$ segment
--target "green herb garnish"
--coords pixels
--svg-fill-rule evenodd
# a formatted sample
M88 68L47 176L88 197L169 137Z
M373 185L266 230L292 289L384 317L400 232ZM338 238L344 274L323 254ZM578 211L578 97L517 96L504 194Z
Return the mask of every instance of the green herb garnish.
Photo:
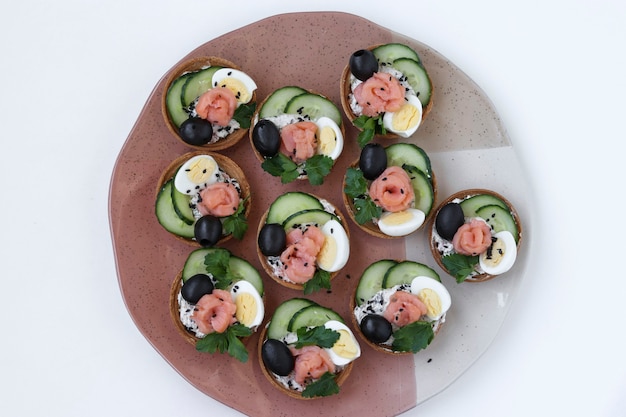
M363 196L367 194L367 180L365 179L361 170L351 167L347 168L344 191L349 197L353 198L357 198Z
M415 353L422 349L426 348L434 338L434 333L430 323L422 321L416 321L400 328L393 333L394 339L392 346L393 350L398 351Z
M346 195L352 198L355 210L355 220L360 224L364 224L370 221L374 218L379 218L382 214L382 208L376 205L367 193L368 188L366 179L365 179L361 170L351 167L347 169L344 191Z
M307 385L307 387L302 391L302 396L306 398L329 396L339 393L339 387L337 383L333 374L329 372L326 372L317 380Z
M241 240L248 228L248 224L244 212L244 201L242 200L239 205L235 213L225 218L223 222L223 230L225 234L232 234L236 239Z
M251 329L241 324L234 324L236 325L229 326L225 332L221 333L214 332L207 335L196 342L196 350L203 352L213 353L217 352L222 353L226 352L226 353L242 362L246 362L248 359L248 353L243 342L238 338L250 336L253 333Z
M331 289L330 278L330 272L318 269L315 273L312 279L311 279L304 284L304 294L307 295L320 290L323 288L327 289Z
M364 224L370 221L374 218L379 218L382 214L382 208L376 205L371 199L372 198L366 197L368 198L361 198L354 200L354 206L356 211L355 216L356 221L360 224Z
M242 129L246 129L250 127L251 123L251 119L255 111L256 107L256 103L249 103L245 104L238 106L233 115L233 119L237 121Z
M303 327L296 330L298 339L294 348L299 349L305 346L318 346L324 348L331 348L339 338L340 336L339 332L322 326L318 326L310 328Z
M442 262L447 270L456 278L457 283L461 283L475 271L475 267L479 261L479 256L470 256L454 253L453 254L447 255L442 258Z
M280 177L283 184L289 183L297 179L300 175L297 164L282 153L275 154L275 156L265 159L262 164L262 168L267 172L273 176Z
M362 115L353 120L354 126L362 130L357 137L357 141L361 149L368 143L372 140L376 133L382 135L386 134L386 130L383 124L383 119L382 115L374 117L370 117Z
M324 177L328 175L332 169L334 160L326 155L315 155L308 159L307 159L304 165L304 169L308 177L308 179L311 185L321 185L324 181Z
M333 166L334 162L331 158L325 155L315 155L308 159L300 166L283 154L279 153L272 157L265 159L262 164L262 168L267 172L273 176L280 177L283 184L291 182L297 179L302 173L306 174L311 185L320 185L324 182L324 177L329 174Z
M227 289L232 282L236 281L236 276L231 272L230 265L230 258L231 254L227 249L215 248L206 255L204 261L206 272L212 276L215 284L215 288L220 289Z

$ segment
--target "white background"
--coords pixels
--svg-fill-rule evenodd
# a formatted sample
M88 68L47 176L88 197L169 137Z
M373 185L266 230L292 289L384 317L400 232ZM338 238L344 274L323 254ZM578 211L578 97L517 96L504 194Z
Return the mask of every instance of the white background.
M532 264L498 338L474 366L445 391L406 414L411 416L570 415L618 416L626 414L626 343L622 334L626 288L623 263L623 153L626 86L626 5L622 0L550 1L444 0L440 1L398 0L384 5L367 1L316 1L314 6L282 6L283 1L247 2L112 0L106 2L25 0L3 4L0 14L0 120L3 134L0 156L2 288L0 360L1 416L173 416L182 413L200 415L239 415L191 387L162 359L137 330L126 310L117 283L107 213L109 179L118 153L155 84L182 56L213 38L272 15L297 11L347 11L431 46L466 72L492 99L522 160L538 211L533 226Z

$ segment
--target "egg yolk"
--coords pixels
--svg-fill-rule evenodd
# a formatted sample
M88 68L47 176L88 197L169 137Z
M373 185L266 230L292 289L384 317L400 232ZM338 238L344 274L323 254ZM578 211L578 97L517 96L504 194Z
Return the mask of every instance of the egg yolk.
M400 110L396 111L392 120L392 126L394 130L399 131L403 131L408 130L416 125L420 122L419 114L417 108L413 105L409 103L405 103Z
M233 92L238 102L245 103L249 102L251 99L251 95L250 93L242 81L234 78L225 78L220 81L219 85L228 89Z
M239 322L248 327L252 324L256 316L257 310L257 304L255 298L251 294L243 293L237 296L236 301L236 317Z
M215 163L211 160L204 158L198 158L191 163L187 170L187 175L190 181L196 184L201 184L206 182L216 169Z
M412 218L412 212L404 210L406 211L394 212L385 216L384 222L388 225L397 225L404 224Z
M418 297L427 307L427 313L426 313L429 318L433 318L438 317L441 313L442 309L442 305L441 300L438 294L433 290L429 288L424 288L419 292Z
M326 236L317 258L317 263L322 269L327 270L332 267L336 257L337 253L337 242L335 238L331 236Z
M481 254L483 262L487 265L493 267L497 266L503 259L506 251L506 245L503 239L497 239L487 251Z
M328 155L332 153L336 146L336 137L335 132L333 128L329 126L324 126L319 133L319 150L321 154Z
M346 330L336 330L340 335L339 339L335 343L331 349L339 356L345 358L350 359L356 356L357 352L357 348L352 337L350 335Z

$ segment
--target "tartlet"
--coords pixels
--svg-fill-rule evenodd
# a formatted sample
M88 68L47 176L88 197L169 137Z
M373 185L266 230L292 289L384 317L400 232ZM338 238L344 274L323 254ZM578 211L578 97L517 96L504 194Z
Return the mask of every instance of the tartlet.
M281 303L270 320L260 333L258 348L258 359L263 373L267 379L276 389L292 398L307 400L338 394L351 372L355 361L361 355L361 348L352 331L341 316L331 309L304 298L292 298ZM298 358L301 354L305 355L310 354L320 361L319 366L308 368L304 360L300 363ZM296 344L304 340L308 341L301 346ZM303 353L300 349L311 351ZM328 340L331 335L334 339Z
M263 282L259 273L248 261L234 255L228 250L220 248L199 248L190 253L182 269L177 275L170 288L169 309L172 320L178 332L187 342L196 346L197 350L212 353L226 353L244 362L248 359L248 354L243 342L254 332L259 329L264 319L265 309L265 298ZM223 295L228 305L224 307L215 303L216 299ZM242 343L232 342L232 335ZM205 265L208 256L212 261ZM223 325L228 327L218 328Z
M340 83L341 103L344 113L357 129L361 131L358 140L361 146L370 141L374 135L386 139L392 139L411 136L430 112L433 106L433 84L423 62L415 50L407 45L396 43L374 45L354 52L341 74ZM403 100L411 106L392 112L384 111L390 107L388 97L377 98L372 96L372 100L382 100L376 109L364 110L355 97L354 92L358 84L369 82L363 86L371 87L374 93L382 88L386 95L391 88L398 90L396 81L390 86L379 85L379 80L374 81L374 73L389 75L399 82L404 91ZM397 113L404 121L399 124L403 127L395 126L395 133L393 120L396 116L390 113ZM364 96L364 105L372 104ZM410 118L414 119L408 122Z
M369 143L363 147L360 157L349 166L343 181L343 200L349 217L363 230L373 236L381 238L396 238L406 236L420 229L428 222L432 215L437 196L437 181L428 156L419 146L407 143L398 143L385 147L376 143ZM401 197L404 201L401 206L383 204L377 196L384 196L390 201L397 201ZM375 190L377 194L374 199L371 195L373 182L377 183ZM397 178L397 182L388 181L388 173ZM407 193L401 185L410 185L411 189ZM414 197L411 202L408 197L412 191Z
M282 184L297 180L307 180L313 185L320 185L333 168L335 162L342 152L344 144L345 130L340 110L332 101L322 94L297 86L285 86L274 91L263 100L255 113L249 133L249 137L252 148L263 169L273 176L280 177Z
M406 260L380 259L366 267L350 299L351 314L352 323L365 342L375 350L383 353L396 355L413 354L428 347L443 326L446 319L446 315L451 305L451 298L449 292L441 282L438 274L431 267L414 261Z
M242 139L248 132L251 117L256 106L256 85L250 76L242 71L236 64L223 58L212 56L204 56L191 59L182 63L172 70L166 81L165 87L161 102L162 115L169 130L176 138L187 146L200 150L216 151L225 149L234 145ZM195 106L201 96L209 90L220 85L215 85L216 81L222 82L224 78L228 79L227 83L234 95L237 102L235 113L228 124L215 122L211 123L211 135L200 134L208 129L205 117L199 117L195 111ZM192 137L180 131L185 122L189 123L192 118L193 125L188 126L187 132L194 132ZM213 79L213 70L228 70L234 70L229 73L221 73ZM241 97L245 97L245 102L241 102Z
M186 153L178 157L169 164L159 178L156 189L156 196L155 213L158 221L165 229L178 239L192 245L211 246L223 243L234 236L240 240L247 229L247 218L251 209L251 195L250 186L242 169L231 159L221 154L205 151L196 151ZM181 168L200 158L207 160L209 165L215 163L214 172L216 177L205 181L214 181L218 183L229 183L236 190L239 200L228 214L220 213L210 216L206 216L198 211L198 193L205 188L206 183L198 184L199 190L191 190L192 195L187 195L176 189L175 185L177 174ZM219 229L219 234L206 239L202 237L198 241L198 222L204 223L201 228L211 231ZM219 219L220 226L213 218L213 222L206 221L210 217Z
M350 234L349 229L345 224L345 217L334 205L327 200L312 194L296 191L283 193L275 200L261 217L257 232L257 253L263 269L276 282L285 287L302 291L306 294L324 289L330 289L331 282L348 261L350 251L349 244ZM299 268L301 262L311 276L305 277L300 273L296 280L287 270L290 266ZM298 241L305 238L316 240L315 249L299 246ZM308 253L315 259L303 258ZM290 231L295 233L290 238Z
M467 189L455 193L443 201L436 210L430 229L430 250L437 264L447 273L456 278L457 282L483 282L505 273L514 265L522 240L522 225L517 211L507 199L498 193L485 189ZM480 229L471 233L472 240L468 244L477 245L481 243L481 247L474 253L458 253L461 249L453 243L456 235L457 242L462 240L461 233L467 232L473 220L479 221L473 223L478 227L482 223L488 225L483 236L484 244L480 242Z

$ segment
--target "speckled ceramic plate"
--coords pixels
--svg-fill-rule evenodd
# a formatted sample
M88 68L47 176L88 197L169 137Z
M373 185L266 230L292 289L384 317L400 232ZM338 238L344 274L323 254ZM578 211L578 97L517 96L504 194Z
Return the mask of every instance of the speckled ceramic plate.
M444 329L427 349L415 355L396 357L377 352L363 344L363 353L339 395L306 403L282 396L267 382L255 358L243 364L225 355L201 354L180 337L168 316L169 287L191 249L168 234L155 220L153 191L160 174L172 159L190 150L169 132L159 109L167 77L180 62L198 56L220 56L236 63L257 81L259 100L283 85L298 85L325 94L339 106L340 74L352 52L371 44L400 42L410 45L421 55L435 86L434 108L416 134L408 140L419 145L430 155L442 198L464 188L488 188L507 196L517 209L525 224L530 224L531 209L526 181L506 132L487 96L459 68L428 46L359 17L345 13L313 12L278 15L257 22L204 43L172 66L155 87L119 155L111 180L109 207L111 231L120 288L128 310L138 329L162 356L195 388L247 415L264 416L286 415L367 416L388 416L401 414L446 388L484 352L496 336L523 277L527 261L524 247L513 270L496 280L480 284L460 285L438 269L454 300ZM322 186L314 187L302 182L285 184L263 172L247 140L222 152L242 166L251 185L253 200L249 230L242 242L232 239L223 246L262 270L256 255L255 226L276 196L285 191L301 190L319 195L342 207L341 184L347 166L359 156L355 130L344 117L348 142L340 159ZM310 298L348 317L348 298L365 266L378 259L406 257L438 268L429 251L427 235L422 230L408 238L391 241L375 238L349 223L352 249L350 261L333 282L332 291L314 294ZM279 303L297 295L293 290L282 287L264 275L268 318ZM258 334L246 341L249 351L254 353L258 339ZM527 244L531 229L524 230Z

